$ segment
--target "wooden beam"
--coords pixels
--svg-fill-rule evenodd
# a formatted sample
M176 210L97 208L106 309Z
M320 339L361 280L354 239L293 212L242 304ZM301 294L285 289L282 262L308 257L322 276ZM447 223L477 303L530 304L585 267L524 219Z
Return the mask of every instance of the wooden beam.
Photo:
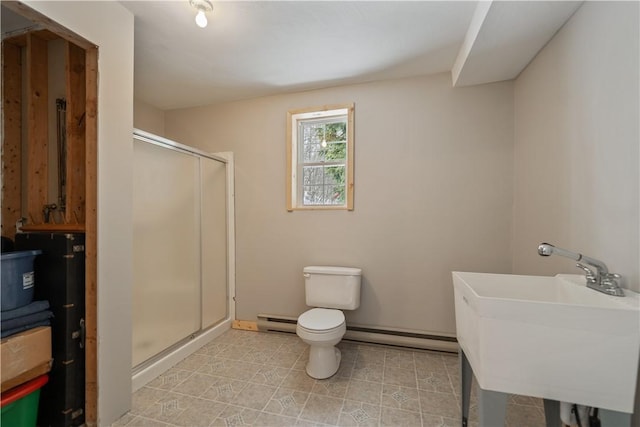
M97 224L97 163L98 133L97 129L98 111L98 51L97 47L86 49L85 56L86 72L85 135L86 150L85 155L85 177L86 183L85 216L86 231L85 238L85 311L86 331L85 346L85 423L90 427L97 425L97 392L98 388L97 365Z
M26 66L27 84L27 204L27 214L31 223L40 223L44 222L42 213L44 205L47 204L48 182L48 97L48 48L46 40L40 38L34 34L27 34L27 62Z
M66 145L67 149L66 156L66 199L65 222L83 224L85 220L85 118L86 86L85 59L85 50L71 43L66 41Z
M251 331L258 331L258 329L257 322L238 320L234 320L232 323L232 328L235 329Z
M81 233L85 232L85 224L63 223L59 224L53 223L45 223L43 224L33 224L35 225L27 224L22 226L22 231L27 232L41 232L64 233Z
M22 109L22 77L21 48L13 44L2 42L2 67L3 73L2 82L3 122L2 137L2 206L1 235L14 239L16 231L15 226L16 222L21 216L21 186L22 160L21 149Z
M50 31L64 39L72 42L80 47L87 49L95 48L95 45L79 35L63 26L45 15L33 9L22 2L10 0L2 0L2 6L7 8L20 15L30 20L41 27Z
M50 31L44 29L40 29L33 27L27 27L29 28L20 29L12 32L8 34L3 34L2 39L3 42L8 42L17 45L21 47L25 47L27 43L27 34L32 33L36 34L38 37L48 41L53 40L60 39L60 36Z

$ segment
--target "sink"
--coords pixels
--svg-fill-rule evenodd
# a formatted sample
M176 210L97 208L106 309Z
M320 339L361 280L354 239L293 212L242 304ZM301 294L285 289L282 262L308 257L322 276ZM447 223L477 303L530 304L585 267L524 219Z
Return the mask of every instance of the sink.
M463 272L452 272L453 277L457 338L470 363L479 385L482 389L576 403L620 412L633 413L640 349L640 295L625 289L625 297L609 296L586 287L585 277L578 275L558 275L550 277Z

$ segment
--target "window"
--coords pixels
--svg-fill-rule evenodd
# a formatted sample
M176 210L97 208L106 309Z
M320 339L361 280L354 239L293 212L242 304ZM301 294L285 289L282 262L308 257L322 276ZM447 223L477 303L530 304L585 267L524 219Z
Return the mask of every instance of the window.
M354 133L353 124L354 104L345 104L289 111L287 117L287 210L306 209L344 209L353 210L353 173Z

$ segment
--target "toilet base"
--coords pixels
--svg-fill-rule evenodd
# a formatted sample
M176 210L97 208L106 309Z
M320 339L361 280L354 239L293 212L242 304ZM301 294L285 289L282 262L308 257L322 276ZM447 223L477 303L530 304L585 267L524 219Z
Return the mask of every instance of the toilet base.
M339 349L333 346L312 346L310 348L309 360L306 366L306 371L309 376L316 379L325 379L334 375L339 369L341 358L341 353Z

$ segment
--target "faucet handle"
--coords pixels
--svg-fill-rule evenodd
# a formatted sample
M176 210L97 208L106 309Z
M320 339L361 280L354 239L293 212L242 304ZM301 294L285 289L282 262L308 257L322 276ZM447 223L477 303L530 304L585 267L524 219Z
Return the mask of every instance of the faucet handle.
M606 291L609 295L618 296L625 296L624 290L620 287L621 283L622 276L618 274L612 273L605 273L601 279L601 285Z
M576 266L577 267L581 269L586 273L586 277L588 282L595 282L596 278L596 273L588 267L585 265L581 263L577 263Z
M601 281L603 285L608 286L614 286L619 287L619 286L622 276L618 274L612 273L605 273L607 274L603 274L602 279Z

